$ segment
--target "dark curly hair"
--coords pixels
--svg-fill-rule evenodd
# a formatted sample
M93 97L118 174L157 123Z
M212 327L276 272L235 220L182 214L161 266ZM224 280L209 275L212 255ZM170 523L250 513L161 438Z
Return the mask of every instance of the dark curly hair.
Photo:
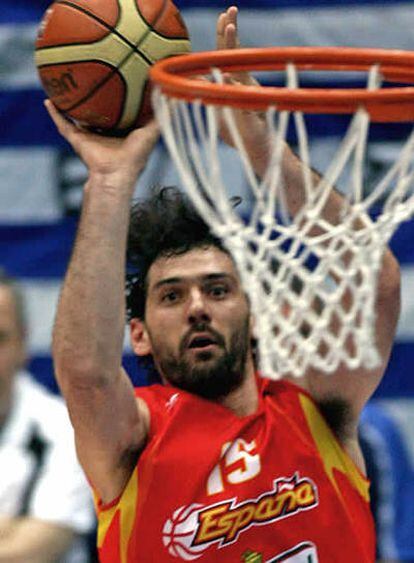
M128 242L127 260L128 264L126 297L128 318L135 318L144 319L147 285L147 275L152 263L159 257L164 256L178 255L198 247L214 246L227 253L220 240L211 233L208 226L196 211L185 195L175 187L156 187L151 190L150 197L133 205L131 215Z

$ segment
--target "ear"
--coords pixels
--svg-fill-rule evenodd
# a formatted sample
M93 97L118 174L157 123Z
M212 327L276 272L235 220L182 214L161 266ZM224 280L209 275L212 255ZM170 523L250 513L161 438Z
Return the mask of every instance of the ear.
M130 339L132 348L136 355L141 356L146 356L152 353L152 349L149 336L145 326L145 323L141 320L136 318L130 319Z

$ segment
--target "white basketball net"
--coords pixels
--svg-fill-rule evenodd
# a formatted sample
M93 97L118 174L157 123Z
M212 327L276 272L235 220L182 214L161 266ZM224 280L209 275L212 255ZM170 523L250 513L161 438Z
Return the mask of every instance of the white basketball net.
M397 161L367 196L363 196L363 168L370 117L363 109L356 112L342 142L324 176L314 185L314 175L309 171L310 161L307 132L302 114L269 108L265 116L272 141L272 155L268 171L261 180L256 177L236 124L233 109L169 98L157 88L154 94L155 112L168 148L195 208L231 253L239 271L243 285L249 297L256 325L261 375L274 379L288 375L301 376L310 367L329 374L341 365L353 369L359 367L374 369L380 361L375 342L375 311L377 278L385 248L399 224L410 217L414 209L414 195L409 191L413 184L414 131L408 138ZM243 219L230 200L219 160L219 119L224 119L240 158L240 164L248 181L255 203L249 219ZM300 211L292 218L286 208L286 193L289 187L284 184L281 164L288 123L292 117L296 129L299 155L303 163L303 179L305 200ZM345 167L352 170L352 181L343 203L342 218L339 224L330 224L323 216L325 203ZM288 87L296 87L297 79L295 67L289 63L286 70ZM378 88L380 80L378 69L373 67L368 77L368 88ZM370 207L383 201L380 216L374 221L369 214ZM213 79L219 83L224 81L219 70L211 69ZM314 264L309 266L311 256Z

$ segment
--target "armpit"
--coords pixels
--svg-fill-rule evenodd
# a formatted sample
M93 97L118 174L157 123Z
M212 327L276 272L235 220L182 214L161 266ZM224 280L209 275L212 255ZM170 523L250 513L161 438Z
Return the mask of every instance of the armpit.
M318 400L317 404L321 412L329 426L338 439L343 445L350 439L354 437L353 434L354 427L353 422L353 418L350 405L346 400L336 397L330 397L322 400Z

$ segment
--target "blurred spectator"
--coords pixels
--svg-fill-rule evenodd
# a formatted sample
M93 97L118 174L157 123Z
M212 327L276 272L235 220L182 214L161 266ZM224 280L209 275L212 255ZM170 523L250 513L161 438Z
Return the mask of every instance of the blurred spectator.
M360 440L366 461L368 477L371 481L371 504L377 529L377 559L383 563L398 562L414 562L414 399L409 399L372 400L364 409L360 429Z
M47 563L51 562L74 563L85 563L89 561L88 536L94 526L93 506L87 482L77 461L72 430L63 401L49 393L23 370L26 358L25 337L26 327L21 293L13 280L0 271L0 563Z

